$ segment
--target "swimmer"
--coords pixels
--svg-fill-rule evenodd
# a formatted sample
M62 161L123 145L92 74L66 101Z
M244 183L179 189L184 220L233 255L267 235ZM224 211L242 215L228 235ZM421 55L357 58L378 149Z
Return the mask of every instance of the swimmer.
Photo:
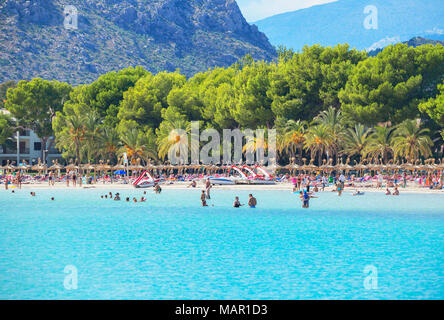
M108 197L108 195L105 195L105 199L109 198Z
M340 182L337 186L338 196L342 196L343 188L341 183Z
M300 191L300 198L302 202L302 208L309 208L309 201L310 197L306 191Z
M385 195L391 195L391 193L389 189L387 187Z
M128 196L126 199L126 202L130 202L130 198Z
M145 202L148 200L146 198L142 196L140 200L140 202Z
M257 202L256 198L251 194L249 194L249 200L248 204L250 208L256 208Z
M155 183L154 189L155 193L160 194L162 190L160 186L158 185L160 184Z
M117 192L114 198L114 201L120 201L121 199L120 198L120 194L118 193Z
M105 196L101 195L101 199L104 199L104 197Z
M35 192L30 192L30 195L33 197L35 197Z
M235 202L234 200L233 206L234 208L238 208L242 206L244 206L240 203L239 198L240 197L235 197Z
M353 192L353 196L359 196L364 195L364 193L359 191L360 190L356 190L354 194Z
M136 198L134 196L133 201L135 203L137 203L138 202Z
M400 195L399 191L397 187L395 187L395 189L393 193L394 196L399 196Z
M206 195L204 190L202 190L201 197L202 206L205 207L207 207L208 206L206 202Z
M53 197L52 196L51 201L54 201L56 199Z

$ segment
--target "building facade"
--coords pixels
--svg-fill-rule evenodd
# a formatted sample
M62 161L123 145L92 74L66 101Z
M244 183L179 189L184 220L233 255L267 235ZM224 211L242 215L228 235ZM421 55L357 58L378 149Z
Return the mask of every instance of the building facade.
M18 130L11 138L10 142L2 146L0 144L0 165L4 165L9 161L12 163L21 163L25 160L29 164L33 165L38 163L38 159L42 157L43 151L46 156L48 166L52 165L52 160L62 158L60 151L55 148L53 137L51 137L47 143L47 147L52 144L51 148L42 151L42 144L40 138L31 130ZM4 109L0 111L7 113Z

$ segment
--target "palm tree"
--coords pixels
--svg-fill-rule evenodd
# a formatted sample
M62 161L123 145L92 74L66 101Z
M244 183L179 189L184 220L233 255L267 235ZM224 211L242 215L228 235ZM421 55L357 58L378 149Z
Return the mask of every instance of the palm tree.
M322 156L328 151L331 146L333 142L333 138L331 135L329 128L323 125L317 125L309 128L305 136L304 148L311 151L311 158L314 159L318 155L318 165L322 165Z
M66 148L75 152L76 159L76 163L80 164L81 156L80 158L80 153L83 143L87 137L87 133L84 116L75 113L66 117L64 120L65 127L63 131L57 136L56 141L56 146L60 149Z
M350 157L354 155L363 155L365 149L369 141L369 135L372 129L367 129L361 124L356 124L353 130L352 128L347 129L347 135L344 135L343 142L343 148L341 153L349 156Z
M300 151L298 158L302 160L302 154L303 144L305 140L305 136L306 126L307 125L306 121L296 120L298 121L289 120L282 129L277 139L278 143L278 148L280 152L285 152L289 154L290 158L294 158L298 153Z
M416 120L406 120L400 124L399 124L395 132L395 136L393 139L393 146L395 157L404 157L411 163L419 159L421 156L426 157L430 156L432 153L431 148L433 145L431 138L427 134L430 130L425 128L423 129L418 125Z
M101 120L99 116L96 111L92 111L87 113L83 115L85 128L86 131L84 147L86 155L88 160L97 160L99 154L97 151L99 148L100 124Z
M137 158L143 159L146 161L150 158L156 158L156 147L153 143L152 139L150 140L147 135L146 135L136 128L133 127L129 130L125 132L121 135L121 140L124 146L119 150L122 155L125 151L132 164ZM152 130L149 130L148 134L152 134Z
M363 156L369 158L373 160L377 159L382 158L385 164L389 163L388 162L388 156L393 155L392 138L394 129L384 126L382 127L375 127L372 133L369 137L369 140L367 145L363 152Z
M344 119L340 110L337 110L333 107L329 107L328 109L323 111L314 119L313 124L325 126L330 133L331 137L331 142L328 150L332 156L336 156L338 152L341 142L344 136L345 129L344 124Z
M106 160L114 161L121 146L121 141L118 133L116 129L109 127L104 127L100 132L98 139L99 145L99 153L104 159L109 158Z
M157 139L159 148L158 153L159 157L163 160L166 158L172 147L176 152L180 151L182 155L184 151L188 155L188 132L190 132L190 128L189 124L185 121L180 120L175 122L163 122L157 133L158 137Z

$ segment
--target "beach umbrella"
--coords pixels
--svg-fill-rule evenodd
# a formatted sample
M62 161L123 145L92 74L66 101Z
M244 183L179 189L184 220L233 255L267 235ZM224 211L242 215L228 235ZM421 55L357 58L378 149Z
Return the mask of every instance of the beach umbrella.
M60 170L64 168L63 166L59 164L57 160L55 161L53 161L53 165L51 167L47 168L52 171L56 170Z
M31 166L25 161L24 161L19 165L19 169L22 170L29 171L27 170L31 169Z
M122 170L126 168L125 166L121 164L118 164L114 166L113 165L112 170Z
M6 166L4 168L9 171L14 171L18 168L9 162L11 161L8 160Z
M73 164L72 160L71 160L69 165L65 166L65 170L76 170L80 168L74 164Z
M38 160L38 164L35 165L31 167L31 170L36 171L40 172L39 173L39 175L41 171L45 171L47 170L47 166L46 164L42 164L40 158Z
M94 170L95 170L95 166L90 164L89 162L88 164L86 164L82 166L81 165L81 169L89 171Z

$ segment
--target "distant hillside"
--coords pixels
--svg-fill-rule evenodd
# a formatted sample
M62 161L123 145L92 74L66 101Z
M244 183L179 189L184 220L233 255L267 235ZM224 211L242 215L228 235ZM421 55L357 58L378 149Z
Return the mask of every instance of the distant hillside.
M153 72L164 70L173 71L177 68L189 76L214 66L228 66L250 52L254 58L269 60L275 57L275 51L265 35L246 22L234 0L43 0L2 0L0 6L0 81L27 79L39 76L48 79L55 79L68 82L72 84L86 83L111 70L117 70L130 66L140 65ZM63 11L66 4L73 5L78 9L78 30L68 30L64 28L64 16Z
M283 45L298 50L307 45L320 44L326 46L332 46L338 43L349 43L352 48L374 50L388 45L405 41L417 36L440 40L444 35L444 5L442 0L430 0L426 1L410 0L340 0L336 2L316 6L296 11L273 16L255 23L268 37L273 45ZM377 29L369 29L364 26L364 21L371 13L364 13L364 9L369 5L374 5L377 10Z
M421 45L431 44L433 45L440 44L444 46L444 41L443 41L428 39L420 37L416 37L414 38L413 38L408 41L402 42L405 44L406 44L411 47L417 47ZM378 48L380 49L373 50L368 53L370 57L371 56L375 56L385 48Z

